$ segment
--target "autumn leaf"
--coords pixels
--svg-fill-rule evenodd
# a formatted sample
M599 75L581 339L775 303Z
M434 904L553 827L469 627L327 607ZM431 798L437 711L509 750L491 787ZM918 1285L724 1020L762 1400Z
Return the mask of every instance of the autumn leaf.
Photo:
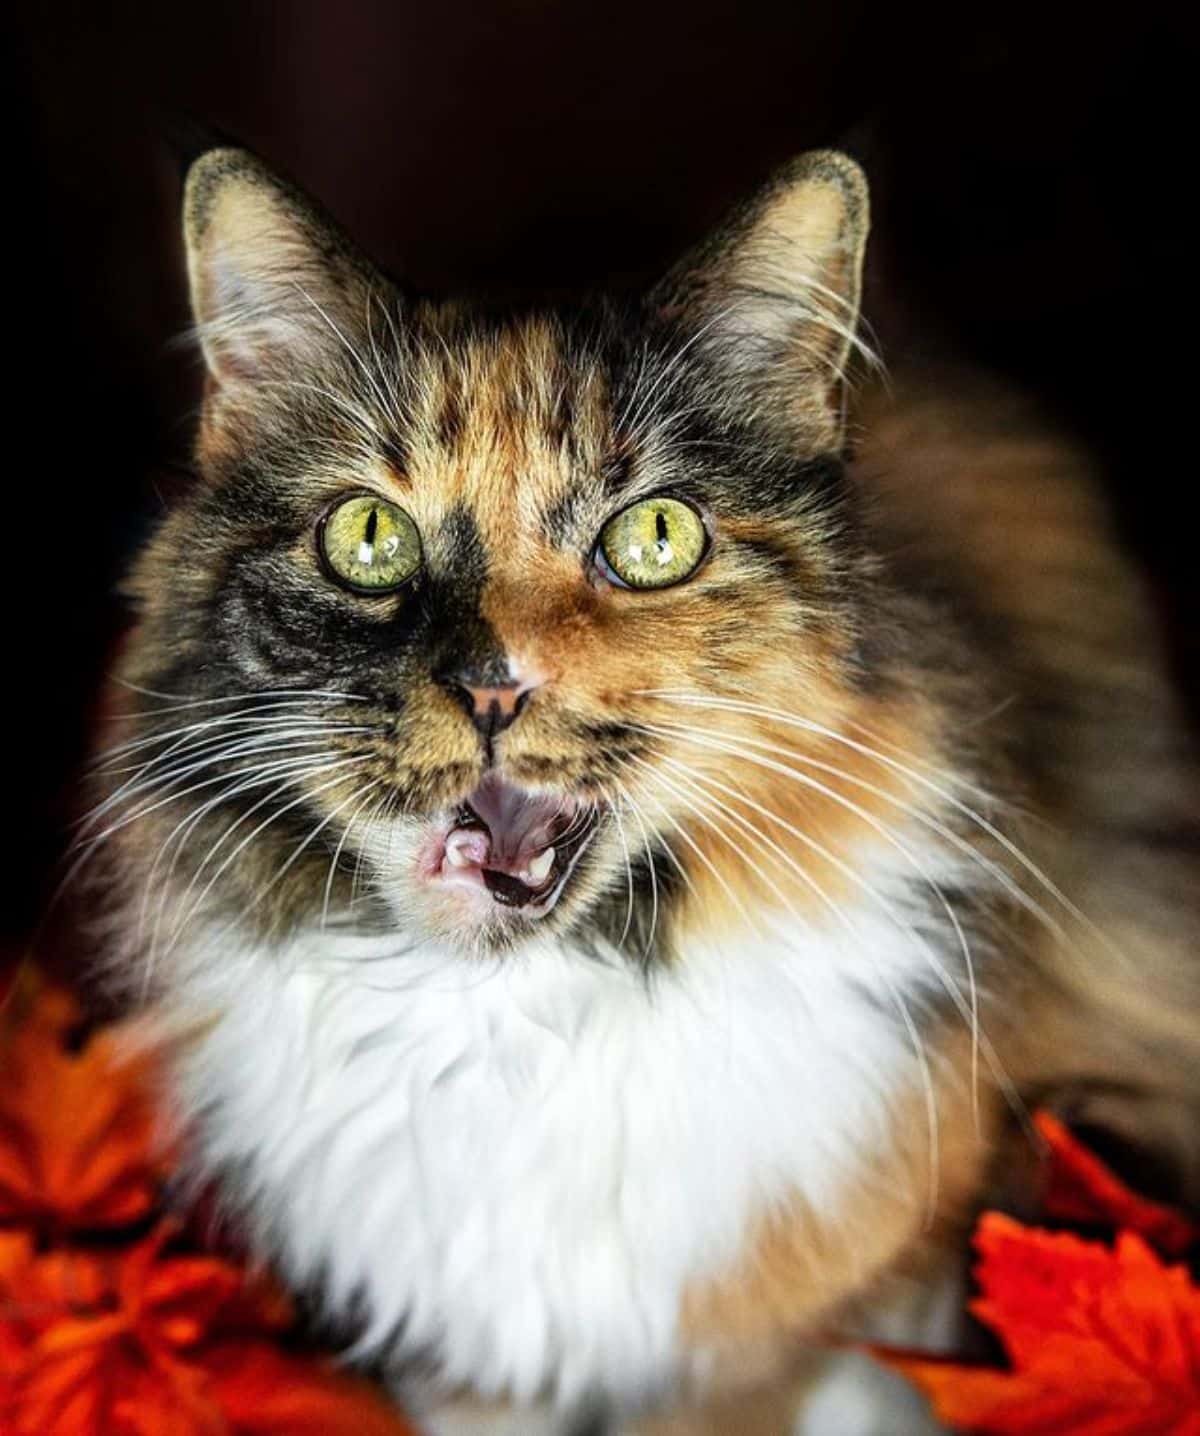
M338 1371L332 1364L298 1358L265 1343L230 1343L212 1349L206 1356L206 1368L214 1396L238 1436L418 1436L417 1432L366 1381Z
M982 1218L974 1241L981 1258L976 1274L981 1292L970 1310L999 1336L1011 1368L1002 1370L894 1352L877 1353L925 1392L942 1422L966 1432L1029 1436L1200 1436L1200 1293L1184 1267L1166 1265L1136 1233L1121 1233L1113 1248L1069 1234L1024 1227L1005 1216L991 1212Z
M1098 1225L1137 1232L1158 1250L1169 1255L1180 1255L1200 1238L1200 1229L1179 1212L1138 1195L1122 1182L1100 1159L1083 1146L1065 1125L1046 1111L1038 1111L1033 1120L1048 1149L1047 1184L1042 1198L1046 1217L1053 1222L1085 1226Z
M369 1383L339 1372L327 1360L282 1349L277 1342L292 1320L288 1302L263 1278L252 1278L221 1258L164 1251L177 1228L168 1222L134 1247L112 1251L36 1250L28 1235L0 1236L0 1345L6 1376L0 1379L0 1429L8 1436L310 1436L415 1436L412 1431Z
M25 1222L49 1230L121 1226L144 1219L152 1210L164 1172L165 1153L158 1117L151 1101L150 1059L127 1053L114 1029L100 1029L75 1051L67 1041L81 1014L73 998L61 988L36 983L17 993L3 1013L0 1031L0 1223Z

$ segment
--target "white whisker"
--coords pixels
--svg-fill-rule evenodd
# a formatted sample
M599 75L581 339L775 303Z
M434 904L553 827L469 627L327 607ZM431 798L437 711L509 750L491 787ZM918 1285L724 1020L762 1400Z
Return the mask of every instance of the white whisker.
M643 696L656 696L685 706L708 707L763 717L816 734L843 745L903 775L918 786L935 795L964 816L1001 846L1020 866L1115 958L1124 964L1124 957L1105 935L1027 854L983 815L963 802L952 792L905 764L826 726L763 705L723 698L713 698L672 690L642 690ZM1014 885L1011 894L1025 906L1034 900ZM1065 942L1070 941L1058 924L1050 929ZM1054 922L1042 909L1038 914L1048 925ZM996 868L997 880L1003 869Z
M314 728L304 727L242 737L231 742L226 735L210 744L202 743L195 748L180 750L177 763L158 768L159 759L153 759L136 767L131 777L77 822L77 844L104 814L146 792L166 789L198 772L251 755L283 753L328 746L325 740L330 735L344 736L349 733L372 731L362 727Z
M109 674L110 681L130 691L145 696L167 700L168 707L148 710L152 712L177 711L187 708L214 706L228 703L280 698L328 699L346 701L368 701L363 695L328 689L299 689L293 688L252 690L230 695L198 698L190 694L172 694L139 685L116 674Z
M177 920L173 935L168 944L168 953L183 931L190 923L219 879L246 848L265 830L286 813L342 780L342 770L364 761L366 757L351 757L321 764L306 771L303 777L310 778L322 773L336 770L337 775L310 792L302 792L281 808L272 813L241 840L222 861L185 915ZM239 817L214 843L194 873L179 903L181 909L195 888L203 872L230 835L256 811L295 783L294 775L290 775L284 782Z
M329 910L333 886L343 850L350 836L351 831L362 811L370 800L371 792L379 785L380 779L367 787L365 796L346 824L338 843L331 857L323 894L321 922L321 929L325 930L328 922Z
M912 853L893 834L870 815L856 811L916 864L917 870L939 898L962 945L969 978L969 1000L965 1002L961 992L927 940L910 924L897 914L892 904L825 846L751 798L712 777L670 758L663 758L664 762L682 767L698 780L727 793L799 840L830 864L884 910L888 917L915 942L929 963L943 989L969 1027L972 1039L972 1053L981 1052L995 1081L1018 1116L1023 1116L1025 1109L993 1046L983 1033L979 1019L978 998L973 965L965 934L948 900ZM973 1056L973 1106L977 1112L977 1066ZM841 797L818 783L818 788L835 802ZM736 749L724 744L720 750L737 754ZM754 755L740 754L748 761L755 762Z
M630 853L619 809L619 799L615 800L607 794L603 794L609 810L615 822L622 850L627 892L627 909L624 925L617 943L617 948L622 949L630 931L634 913L634 889Z
M655 865L653 848L649 838L648 829L640 810L625 787L615 778L615 785L638 825L641 835L650 879L652 908L649 934L645 942L641 956L642 964L646 962L652 949L657 928L660 908L657 873Z
M926 1227L934 1220L940 1183L940 1134L935 1091L925 1046L904 995L884 969L873 959L869 944L860 944L859 949L872 966L897 1009L916 1061L925 1105L930 1168L925 1217ZM772 844L787 864L814 893L856 943L860 937L849 916L806 871L780 848ZM793 905L785 899L785 906L800 923ZM909 925L897 922L902 929L917 937ZM709 823L729 843L729 837L714 824ZM749 801L744 794L734 794L741 802ZM737 816L725 804L722 808L731 816ZM706 801L718 802L705 794Z
M978 1123L978 1075L977 1056L980 1038L978 991L973 957L968 939L957 914L938 882L911 847L900 840L893 829L857 804L820 782L786 767L759 760L756 754L746 752L735 743L719 741L722 735L705 732L698 734L687 725L668 724L658 729L651 725L636 725L661 736L684 735L690 741L743 759L758 766L769 766L772 771L780 770L857 817L886 842L898 850L936 897L954 932L968 978L969 1012L963 1015L968 1019L972 1043L972 1099L975 1118ZM927 815L900 805L920 821L927 821ZM817 764L840 777L847 777L831 765ZM938 824L930 823L949 838L958 837ZM957 986L951 989L946 979L945 984L953 999L959 997ZM677 760L663 758L666 763L673 763ZM871 787L882 797L889 796ZM979 855L969 850L972 858Z

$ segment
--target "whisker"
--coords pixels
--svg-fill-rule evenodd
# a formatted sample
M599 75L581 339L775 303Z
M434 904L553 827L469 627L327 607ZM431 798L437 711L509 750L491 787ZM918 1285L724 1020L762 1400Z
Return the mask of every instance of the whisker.
M909 766L826 726L763 705L722 698L711 699L704 696L671 690L642 690L642 694L663 697L685 706L710 707L771 718L775 721L823 736L902 774L914 783L937 796L967 818L1001 846L1076 921L1118 961L1126 966L1127 960L1111 941L1022 849L983 815L963 802L947 789L929 779ZM1057 925L1051 929L1062 941L1070 941ZM1020 888L1011 894L1019 900ZM1046 914L1044 921L1054 923ZM1002 869L996 868L998 880Z
M377 787L381 780L375 779L366 785L355 790L345 799L334 807L321 821L314 825L272 877L253 894L250 901L235 918L230 921L226 930L232 929L254 911L259 904L283 879L303 854L342 810ZM312 797L341 781L340 776L322 785L306 796ZM268 823L276 821L292 804L271 816ZM256 837L257 833L250 835L247 842ZM202 905L203 894L197 906Z
M211 706L240 701L277 698L324 698L348 701L368 701L363 695L328 689L271 689L245 692L214 697L198 698L189 694L173 694L141 686L117 674L109 673L109 680L126 689L144 696L167 700L172 706L167 709L155 709L150 711L177 711L187 708Z
M390 407L386 397L381 389L376 375L342 330L330 316L326 310L308 291L299 281L293 281L293 286L316 312L339 341L343 349L353 362L380 408L386 413ZM375 432L373 424L371 432Z
M259 824L237 844L216 869L188 912L177 921L174 933L168 944L167 953L171 950L181 933L192 920L217 882L250 843L284 814L341 781L341 770L367 760L365 755L337 760L310 769L302 776L310 778L335 769L338 775L310 792L302 792ZM180 900L180 908L184 905L196 886L201 875L229 836L260 808L294 783L295 775L289 775L282 784L256 803L218 838L198 867Z
M790 866L846 930L875 971L897 1009L917 1064L925 1106L930 1168L925 1217L926 1228L934 1219L940 1183L940 1135L935 1091L925 1045L903 994L884 969L874 961L869 944L860 943L856 927L844 911L813 878L781 849L774 845ZM711 827L727 842L732 842L726 833L710 822ZM793 905L785 899L785 905L799 921ZM739 800L746 801L745 795L738 794Z
M755 922L739 896L735 893L718 869L662 804L651 797L656 806L705 868L709 871L724 893L752 927ZM653 782L679 795L679 790L647 760L631 755L631 760L649 772ZM695 894L695 889L689 878L688 886Z
M229 727L258 727L267 728L283 725L336 724L349 721L332 717L327 713L306 713L307 700L303 703L252 707L136 737L101 751L88 766L92 771L106 771L118 760L132 753L177 739L186 739L193 734L200 735Z
M235 782L220 789L217 794L201 803L194 811L187 814L173 827L159 848L148 874L139 911L139 938L144 928L148 906L155 891L155 879L160 864L173 845L175 850L158 890L159 906L150 943L150 953L155 950L175 870L192 833L209 813L254 787L257 779L252 777L241 782Z
M174 841L175 850L161 884L159 904L150 945L152 952L156 949L167 902L171 891L171 880L193 831L207 815L244 793L262 785L264 779L259 776L259 767L249 769L249 776L238 782L236 773L233 783L219 789L216 795L201 803L197 809L177 823L159 849L147 879L140 912L139 932L144 924L147 906L154 888L155 875L159 865ZM272 772L265 781L271 781L276 776ZM238 770L239 775L247 770Z
M721 748L721 735L706 729L701 735L686 725L670 725L669 719L662 721L700 745L730 752L772 772L777 772L821 794L869 823L878 822L856 804L809 776L790 767L745 751L745 747L784 754L805 766L825 772L878 797L935 833L994 880L1028 913L1039 920L1047 930L1066 945L1072 945L1070 938L1061 925L1002 868L966 839L944 824L928 811L910 804L885 790L837 767L791 749L759 739L730 734L737 746ZM940 898L941 891L937 884L927 879ZM957 929L957 916L949 909Z
M634 912L634 889L630 853L619 809L619 799L615 800L605 792L604 796L608 811L612 814L622 849L627 891L627 908L624 926L616 946L622 950L631 928Z
M952 927L962 956L968 979L969 1009L968 1019L972 1041L972 1100L974 1116L978 1123L978 1074L977 1055L980 1037L978 993L974 961L969 942L957 913L940 885L914 851L900 840L893 829L857 804L816 780L780 765L760 763L757 755L746 753L734 743L720 743L720 736L707 732L697 734L685 725L670 724L668 719L667 727L685 735L689 740L759 765L781 770L806 786L811 788L857 817L902 854L934 894ZM947 837L957 838L952 832L935 823L920 811L901 804L905 811L922 821L928 821ZM819 763L815 765L841 777L848 777L830 765ZM670 731L650 728L661 736L671 736ZM869 788L883 798L889 795L868 784ZM964 844L972 858L980 857L968 844ZM670 758L663 758L669 764L677 761Z
M194 784L178 792L167 795L121 818L107 827L100 833L89 838L83 846L86 854L94 850L115 833L164 806L218 783L227 781L232 776L260 772L286 771L304 767L311 759L305 756L282 759L257 767L252 766L238 770L234 774L223 773Z
M302 730L299 734L257 735L230 743L224 741L198 758L193 753L184 756L172 766L157 771L153 762L143 765L116 790L76 823L75 846L79 845L98 821L111 811L148 793L167 790L200 772L253 756L303 752L318 749L328 750L327 735L315 730ZM346 730L334 730L343 735Z
M370 800L371 790L379 785L380 779L367 787L366 796L352 814L344 828L338 843L332 855L324 888L322 907L321 929L325 930L327 926L332 890L342 853L351 831L360 814Z
M969 950L963 955L968 964L971 1000L964 1001L963 995L923 935L899 915L889 901L826 846L754 800L712 777L667 757L665 762L683 767L697 780L723 791L760 814L807 846L880 907L894 924L914 941L925 957L941 986L969 1027L972 1038L972 1050L982 1053L998 1086L1018 1117L1025 1115L1025 1107L980 1025L977 990ZM955 929L965 943L965 934L944 895L927 873L921 873L939 897ZM881 825L880 832L911 859L916 859L890 830ZM837 799L839 795L829 792L828 796ZM753 755L741 755L753 762ZM737 752L727 746L722 751Z
M637 822L641 835L650 879L652 908L649 934L645 942L641 956L642 965L647 963L652 949L657 928L660 904L657 872L655 864L653 848L649 838L647 826L637 805L619 779L614 778L614 783L620 795Z
M292 746L312 745L323 742L326 737L375 731L365 725L302 725L297 727L289 726L261 732L227 733L211 738L198 738L194 743L173 745L171 750L131 766L131 775L73 825L81 836L106 811L146 789L166 786L204 768L255 752L282 751Z
M383 803L367 816L366 826L368 832L380 822L390 822L398 808L403 805L403 797L394 791L385 796ZM349 905L352 910L358 902L358 890L364 860L366 853L366 845L364 841L359 847L352 872Z

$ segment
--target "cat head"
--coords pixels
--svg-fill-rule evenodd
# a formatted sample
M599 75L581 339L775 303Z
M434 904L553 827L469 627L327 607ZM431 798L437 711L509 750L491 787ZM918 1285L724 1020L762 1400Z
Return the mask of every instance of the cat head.
M281 924L377 918L484 950L576 928L642 954L668 939L673 905L707 903L714 916L758 869L735 823L758 810L787 822L778 775L742 759L789 713L828 728L871 689L862 642L867 565L848 514L840 461L845 373L854 352L868 193L858 166L832 151L801 156L639 301L503 313L416 298L375 270L326 216L247 152L218 148L194 162L186 184L185 225L192 304L207 373L194 486L147 546L129 585L142 614L124 666L140 756L142 852L158 854L179 922L214 904L248 921Z

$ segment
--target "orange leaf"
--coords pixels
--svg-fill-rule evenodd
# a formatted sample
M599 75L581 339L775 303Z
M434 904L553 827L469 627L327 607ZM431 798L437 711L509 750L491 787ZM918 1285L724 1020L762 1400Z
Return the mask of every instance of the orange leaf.
M273 1342L291 1318L287 1303L268 1285L217 1257L166 1254L163 1247L177 1229L165 1223L134 1248L103 1254L61 1250L38 1254L29 1236L0 1234L0 1353L6 1356L0 1386L0 1431L11 1436L306 1436L415 1436L369 1383L337 1372L328 1361L282 1352Z
M416 1430L367 1382L336 1370L331 1363L291 1356L268 1344L230 1343L207 1353L206 1366L220 1404L239 1436L343 1436L417 1436Z
M1045 1110L1034 1114L1034 1123L1050 1150L1048 1181L1043 1200L1046 1216L1053 1221L1082 1225L1103 1225L1137 1232L1158 1249L1170 1255L1179 1255L1200 1238L1200 1229L1179 1212L1135 1194L1099 1158L1082 1146L1068 1128Z
M163 1172L164 1152L157 1138L158 1122L149 1096L149 1060L123 1052L118 1034L106 1028L97 1033L77 1052L66 1041L80 1014L72 998L60 989L47 985L17 996L6 1011L0 1031L0 1220L33 1223L48 1230L117 1226L140 1220L151 1211Z
M982 1292L971 1308L1000 1337L1012 1367L1004 1371L886 1351L878 1354L927 1393L940 1419L962 1430L1004 1436L1200 1436L1200 1293L1183 1267L1167 1267L1136 1233L1121 1234L1114 1249L1070 1235L1025 1228L1004 1216L990 1212L981 1220L975 1241L982 1258L976 1271Z
M28 1349L47 1328L74 1314L107 1312L116 1308L110 1260L66 1249L37 1255L31 1236L24 1233L0 1233L0 1350L6 1341L10 1349Z

